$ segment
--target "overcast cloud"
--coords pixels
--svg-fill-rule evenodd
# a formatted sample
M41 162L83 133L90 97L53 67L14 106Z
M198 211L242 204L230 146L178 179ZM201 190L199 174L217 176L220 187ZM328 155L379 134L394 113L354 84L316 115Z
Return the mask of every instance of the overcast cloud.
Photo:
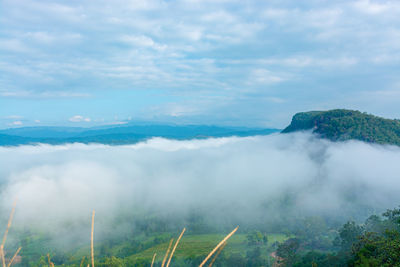
M76 114L93 119L89 121L82 121L82 125L91 125L99 121L113 121L117 115L119 120L128 118L182 122L283 127L295 111L341 107L355 108L389 117L400 117L398 107L400 84L398 73L400 58L400 2L387 0L321 1L201 1L190 0L164 1L159 0L71 1L4 0L0 4L0 91L1 117L25 116L24 125L31 125L35 119L44 123L65 124ZM4 128L10 121L2 118Z

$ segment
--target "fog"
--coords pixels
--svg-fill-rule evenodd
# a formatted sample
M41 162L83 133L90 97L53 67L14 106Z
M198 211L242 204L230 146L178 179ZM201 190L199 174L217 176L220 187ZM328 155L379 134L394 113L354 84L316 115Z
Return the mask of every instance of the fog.
M96 220L105 223L114 220L118 214L125 213L132 217L150 214L158 216L182 218L194 211L214 220L238 224L272 222L285 214L330 216L339 220L356 219L400 205L400 147L373 145L355 141L335 143L317 138L309 132L291 134L279 134L241 138L236 137L181 141L156 138L138 144L119 146L72 144L56 146L47 145L8 147L0 147L0 160L1 202L2 216L6 218L14 200L18 199L14 224L18 227L34 227L46 230L55 229L66 222L89 225L92 210L96 209Z

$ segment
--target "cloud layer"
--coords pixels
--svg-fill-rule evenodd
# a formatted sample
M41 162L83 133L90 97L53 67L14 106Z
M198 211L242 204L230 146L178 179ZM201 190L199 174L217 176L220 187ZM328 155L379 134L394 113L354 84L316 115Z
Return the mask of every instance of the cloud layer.
M1 199L3 214L7 214L14 199L18 201L15 225L43 229L59 229L59 225L88 224L92 208L96 210L96 217L105 224L116 219L117 214L125 213L130 219L152 213L156 217L168 217L184 218L192 212L198 212L213 221L237 224L268 223L279 222L279 217L317 215L340 221L361 218L400 204L398 172L400 174L400 149L396 147L371 145L359 142L334 143L316 138L309 133L298 133L254 137L177 141L156 138L136 145L116 146L72 144L61 146L23 146L10 148L0 147L0 157L2 164L0 175L2 186Z

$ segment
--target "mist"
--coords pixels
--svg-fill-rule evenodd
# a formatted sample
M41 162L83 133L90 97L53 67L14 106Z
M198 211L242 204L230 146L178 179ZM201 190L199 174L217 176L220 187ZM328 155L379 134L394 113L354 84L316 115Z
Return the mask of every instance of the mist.
M318 138L309 132L290 134L278 134L241 138L236 137L181 141L156 138L138 144L119 146L72 144L56 146L46 145L7 147L0 148L1 215L6 218L13 201L17 198L17 209L14 221L15 227L26 227L51 231L55 231L65 224L89 225L92 210L96 209L96 219L102 227L109 226L121 214L129 214L129 219L146 215L180 219L197 212L214 223L238 224L273 223L286 216L320 215L342 221L350 219L363 219L372 213L377 213L400 204L400 147L375 145L356 141L344 142L332 142Z

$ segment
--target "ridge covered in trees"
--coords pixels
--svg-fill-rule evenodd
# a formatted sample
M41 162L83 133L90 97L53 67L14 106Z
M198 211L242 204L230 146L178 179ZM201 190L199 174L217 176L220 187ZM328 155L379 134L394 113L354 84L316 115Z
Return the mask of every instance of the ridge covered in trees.
M400 146L400 121L398 120L387 119L361 112L356 110L334 109L335 110L323 111L314 111L297 113L293 116L291 124L281 132L283 133L287 133L304 130L311 130L322 137L335 141L342 141L354 139L371 143L386 144L396 145Z

